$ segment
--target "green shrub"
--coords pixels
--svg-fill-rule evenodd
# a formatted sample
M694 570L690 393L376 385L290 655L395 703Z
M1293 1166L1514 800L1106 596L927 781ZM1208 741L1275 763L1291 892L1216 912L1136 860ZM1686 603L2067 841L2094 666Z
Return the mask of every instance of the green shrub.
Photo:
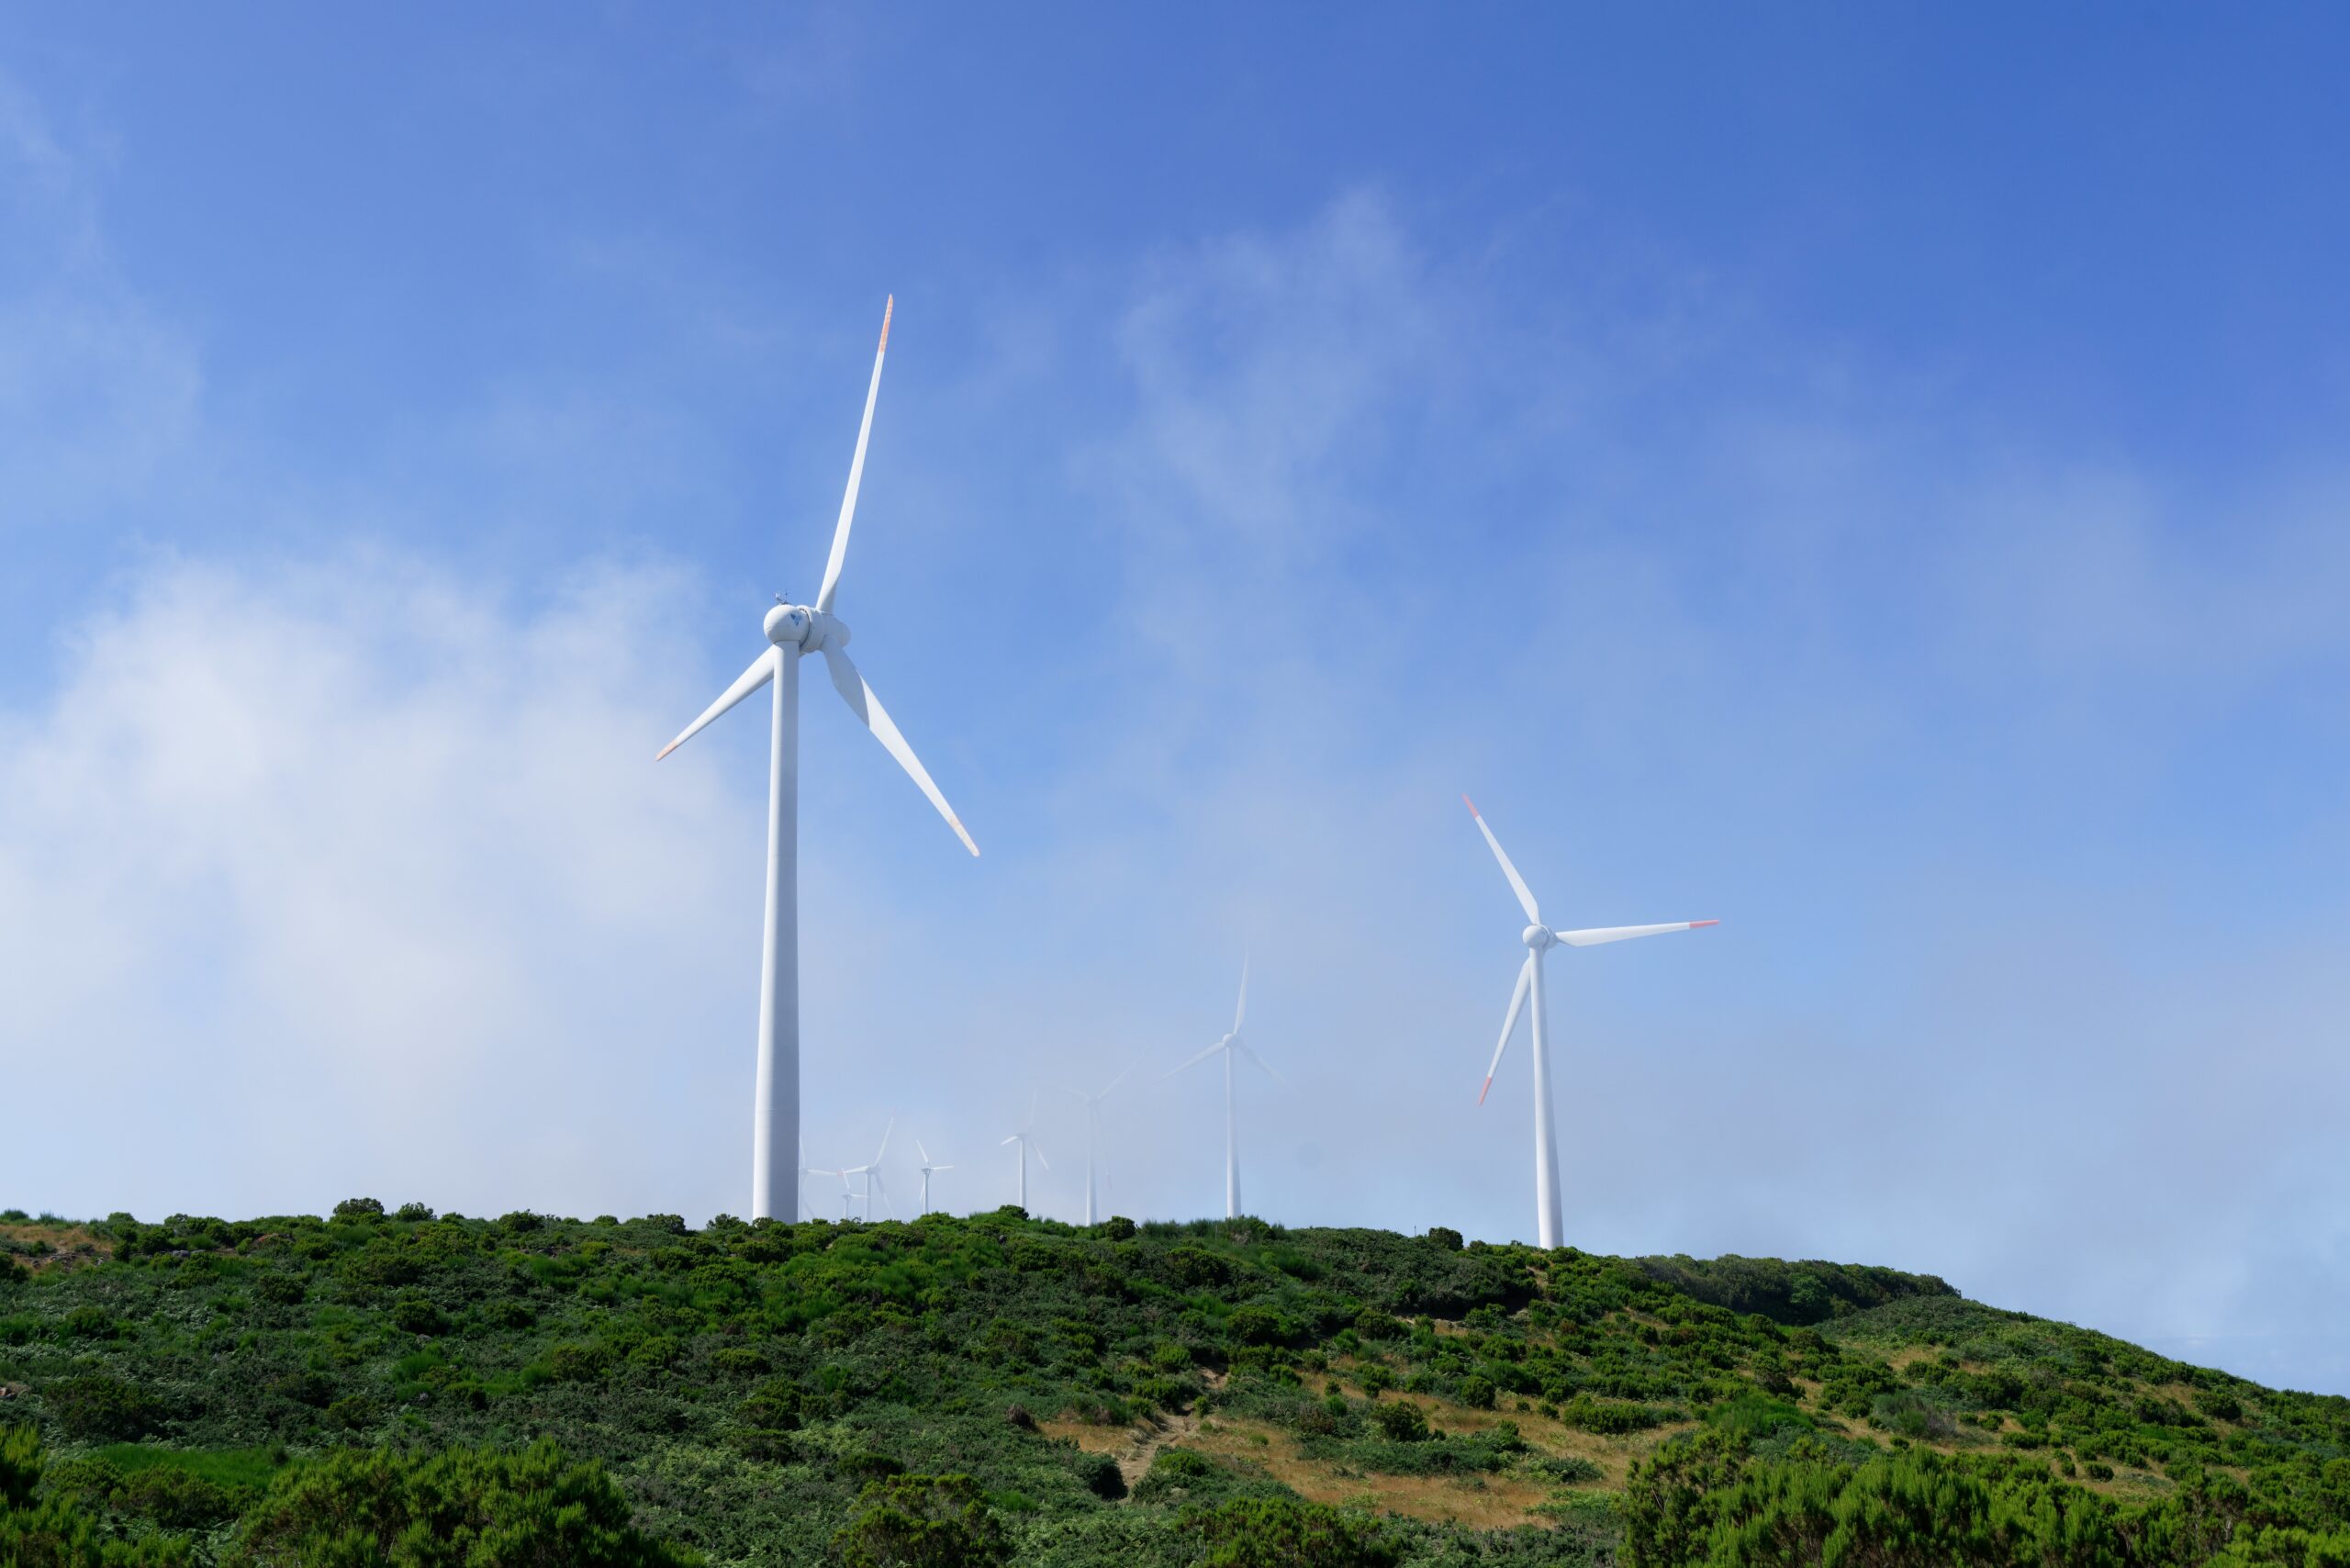
M264 1274L252 1281L252 1288L255 1295L264 1302L279 1305L292 1305L299 1303L308 1295L308 1282L302 1278L295 1274L272 1272Z
M447 1333L451 1326L448 1318L439 1306L428 1299L417 1296L406 1296L395 1303L390 1314L391 1323L403 1332L430 1336L439 1336Z
M1080 1481L1091 1494L1105 1500L1113 1500L1125 1496L1127 1489L1122 1470L1113 1457L1102 1453L1084 1453L1077 1460L1076 1470Z
M0 1507L16 1507L28 1503L41 1476L43 1450L37 1429L30 1426L0 1427Z
M1755 1393L1744 1393L1706 1410L1704 1418L1709 1428L1743 1437L1755 1438L1767 1437L1785 1428L1807 1432L1814 1428L1814 1423L1798 1406Z
M334 1400L336 1389L332 1380L312 1370L285 1373L269 1383L269 1391L282 1397L312 1408L323 1409Z
M368 1197L354 1197L339 1202L333 1207L332 1217L339 1219L382 1215L385 1211L384 1204L378 1200Z
M756 1376L769 1371L769 1363L765 1354L756 1350L745 1348L727 1348L713 1352L709 1361L713 1371L722 1375L736 1377Z
M1290 1326L1276 1313L1260 1305L1249 1305L1236 1308L1226 1319L1226 1330L1236 1343L1249 1346L1267 1346L1283 1343L1290 1336Z
M162 1401L133 1384L109 1375L94 1374L62 1380L43 1391L43 1401L67 1436L85 1441L132 1441L154 1432L162 1426L167 1415Z
M386 1450L339 1451L282 1475L243 1523L223 1562L224 1568L265 1568L296 1563L329 1568L380 1562L409 1568L679 1568L699 1561L635 1529L627 1500L597 1462L571 1462L549 1440L517 1454L457 1447L430 1455L406 1455Z
M1560 1407L1559 1419L1565 1425L1599 1435L1622 1435L1652 1428L1663 1419L1662 1412L1642 1405L1596 1400L1586 1394L1578 1394Z
M1207 1548L1203 1568L1390 1568L1402 1560L1399 1547L1382 1538L1375 1525L1326 1506L1292 1498L1249 1498L1228 1503L1193 1520L1190 1527Z
M60 1326L64 1338L83 1339L112 1339L119 1331L120 1326L109 1312L94 1305L84 1305L70 1309Z
M858 1498L856 1516L832 1537L833 1557L845 1568L983 1568L1006 1561L1008 1540L969 1476L897 1475L867 1484Z
M1379 1404L1371 1412L1372 1420L1382 1433L1392 1441L1413 1442L1427 1440L1431 1433L1424 1412L1418 1405L1409 1401L1399 1400Z
M1563 1484L1580 1485L1601 1480L1606 1473L1596 1462L1580 1456L1536 1455L1527 1462L1528 1467L1549 1480Z

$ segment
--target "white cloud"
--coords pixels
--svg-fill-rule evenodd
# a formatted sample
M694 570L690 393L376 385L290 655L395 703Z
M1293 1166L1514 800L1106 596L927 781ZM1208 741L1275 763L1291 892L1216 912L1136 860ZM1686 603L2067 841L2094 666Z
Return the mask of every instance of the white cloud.
M736 1008L717 910L744 876L713 828L745 824L704 757L647 767L655 737L689 699L667 670L691 667L673 636L688 597L673 576L592 574L527 610L400 560L358 555L302 569L257 572L165 563L142 577L126 606L79 629L62 690L0 736L0 948L7 957L0 1049L23 1103L56 1113L14 1123L0 1182L28 1199L111 1192L139 1211L316 1206L347 1187L473 1204L675 1207L717 1185L677 1150L723 1145L733 1103L694 1092L733 1061L707 1050Z

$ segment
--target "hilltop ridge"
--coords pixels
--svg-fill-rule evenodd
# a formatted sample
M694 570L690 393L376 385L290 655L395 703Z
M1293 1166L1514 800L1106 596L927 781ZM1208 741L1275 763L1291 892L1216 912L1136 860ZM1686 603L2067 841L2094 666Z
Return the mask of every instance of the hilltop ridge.
M1292 1229L1255 1220L1072 1226L1009 1211L883 1224L461 1217L353 1200L331 1216L72 1223L0 1215L0 1562L38 1514L87 1531L96 1556L23 1556L35 1562L317 1562L302 1519L338 1511L389 1527L433 1497L455 1518L570 1501L602 1534L561 1554L578 1562L1193 1563L2162 1562L2350 1563L2350 1400L2275 1391L2083 1329L1971 1302L1941 1279L1863 1265L1738 1258L1622 1258L1362 1229Z

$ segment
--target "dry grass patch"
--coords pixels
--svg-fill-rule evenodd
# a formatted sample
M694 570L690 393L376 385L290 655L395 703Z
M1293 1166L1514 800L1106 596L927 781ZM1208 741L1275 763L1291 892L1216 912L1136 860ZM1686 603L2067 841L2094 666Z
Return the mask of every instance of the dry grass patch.
M0 1223L0 1238L23 1245L45 1241L52 1250L39 1254L17 1251L6 1254L29 1271L37 1272L74 1268L101 1260L109 1255L108 1246L81 1225L60 1226L28 1223Z
M1476 1529L1496 1529L1543 1521L1533 1510L1552 1498L1552 1488L1544 1484L1514 1476L1438 1477L1340 1473L1335 1466L1300 1455L1295 1439L1285 1431L1255 1420L1219 1418L1203 1424L1185 1446L1215 1458L1255 1465L1306 1499L1322 1504L1354 1506L1428 1521L1448 1521Z

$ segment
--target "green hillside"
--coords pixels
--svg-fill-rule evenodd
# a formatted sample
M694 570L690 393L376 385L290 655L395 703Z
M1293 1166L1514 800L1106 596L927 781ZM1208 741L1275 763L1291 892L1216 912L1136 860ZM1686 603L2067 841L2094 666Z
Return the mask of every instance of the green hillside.
M869 1225L441 1217L356 1201L332 1217L73 1224L0 1215L0 1568L70 1563L541 1564L790 1563L1305 1564L1758 1563L2350 1564L2350 1400L2275 1392L2079 1329L1968 1302L1938 1280L1867 1267L1737 1259L1618 1259L1359 1230L1288 1230L1257 1222L1071 1227L1017 1213Z

